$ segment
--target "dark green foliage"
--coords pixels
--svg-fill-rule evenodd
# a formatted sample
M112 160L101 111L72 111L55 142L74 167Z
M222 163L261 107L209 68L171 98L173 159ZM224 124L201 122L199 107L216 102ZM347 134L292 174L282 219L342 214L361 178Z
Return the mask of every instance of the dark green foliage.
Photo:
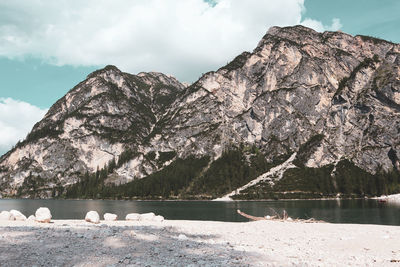
M23 184L18 188L17 192L16 197L26 197L33 198L40 197L42 191L43 193L43 190L47 196L47 192L52 191L52 196L58 195L59 192L63 192L63 189L61 185L57 183L57 179L55 178L50 179L39 176L33 175L30 173L28 177L25 178ZM53 183L57 184L54 188L50 188L46 187L47 183Z
M359 109L361 113L366 114L370 112L371 111L371 107L368 106L362 103L356 103L354 106L354 108L358 109L358 111Z
M177 159L172 163L161 170L142 179L138 179L123 185L106 185L104 181L118 164L112 159L106 167L91 174L87 173L81 178L79 182L67 188L65 197L70 198L155 199L209 199L219 197L242 186L273 167L285 161L287 156L280 158L269 164L256 146L241 146L224 152L222 156L205 169L209 161L208 157L199 158L191 157L184 159ZM263 182L242 191L235 199L302 199L330 197L334 197L339 193L344 197L354 197L375 196L385 194L391 194L400 192L400 175L398 171L394 170L388 173L380 172L374 175L361 169L348 160L342 160L336 166L335 172L333 164L317 168L309 168L300 163L298 167L289 169L284 173L283 177L272 186L267 182ZM19 193L25 193L29 190L36 191L45 181L39 177L28 177L21 188ZM322 136L314 136L302 146L302 150L306 150L321 140ZM63 191L56 188L52 195L59 195ZM152 153L145 155L150 158Z
M400 188L400 177L399 173L395 170L388 173L383 172L379 171L378 173L374 175L367 172L358 167L351 162L347 160L342 160L336 167L336 171L335 176L337 187L337 192L338 192L346 196L354 195L359 196L379 196L385 194L390 194L397 193Z
M268 163L263 155L256 146L240 146L240 148L233 148L227 151L206 170L205 169L209 161L208 157L199 158L191 157L184 159L177 159L172 163L161 170L142 179L138 179L123 185L105 185L105 180L114 167L115 161L110 162L107 167L92 174L87 173L81 178L79 182L69 187L65 196L69 198L122 198L157 199L182 198L189 199L210 198L219 196L247 183L273 166L282 162L287 158L282 158L275 162ZM167 161L173 159L177 154L173 151L168 152L159 152L158 163ZM128 149L120 157L116 166L118 167L132 156ZM156 157L156 152L150 152L144 156L154 161Z
M279 181L278 181L274 187L274 190L279 192L284 191L298 191L307 192L321 194L321 196L329 196L335 193L335 189L333 183L332 178L330 175L333 169L333 165L329 165L319 168L309 168L304 166L300 168L296 168L290 169L285 173L283 178Z
M274 186L272 186L267 182L261 183L251 187L241 192L242 193L234 198L239 199L284 199L307 198L320 198L326 196L332 196L335 191L333 183L330 174L332 170L333 166L325 166L321 168L309 168L305 167L290 169L286 171L282 179L276 182Z
M342 160L336 165L336 169L333 176L331 176L334 166L330 165L324 166L320 168L310 168L303 166L297 168L289 169L284 173L283 177L272 186L266 182L255 185L242 191L240 195L235 197L237 199L303 199L329 197L335 197L339 192L342 197L352 197L379 196L383 194L392 194L400 192L400 175L398 171L394 170L387 173L383 172L379 172L374 175L367 172L356 166L351 162L347 160Z
M396 79L397 81L397 76L393 71L390 66L386 65L382 65L377 71L372 83L372 88L376 95L376 99L377 99L382 103L393 109L394 109L398 112L400 112L400 105L394 101L390 95L386 92L385 88L389 87L391 83L395 83Z
M293 163L298 166L304 166L305 163L308 158L314 153L316 148L319 146L325 136L322 134L317 134L317 135L312 136L307 142L300 146L299 150L297 153L296 158Z
M78 182L68 187L64 196L64 197L69 198L101 198L100 194L106 186L104 182L113 171L121 166L126 162L130 160L134 153L129 150L127 150L122 153L121 154L117 163L114 157L108 164L103 168L101 170L97 169L96 173L91 173L87 172L80 178Z
M190 193L194 195L206 194L214 197L219 196L231 191L237 187L245 183L246 179L242 179L249 176L249 169L246 163L244 156L240 150L231 150L226 152L218 159L212 163L209 169L205 172L203 176L196 180L192 189Z
M391 44L395 44L391 42L386 40L375 37L362 35L357 35L356 38L357 36L361 37L361 39L365 42L371 42L375 44L375 45L384 44L382 43Z
M142 81L135 75L130 74L126 73L124 73L127 80L132 87L137 87L143 90L144 91L149 91L149 90L151 86L147 84Z
M393 169L393 170L387 173L382 173L378 174L382 177L379 181L381 181L382 185L383 193L386 194L396 194L400 192L400 174L397 170Z
M109 173L113 171L115 167L115 159L113 159L101 170L97 169L96 173L91 173L86 172L84 176L80 178L78 182L68 187L65 196L67 198L101 198L100 193L104 190L105 186L104 182L107 178Z
M2 172L6 172L10 169L6 166L0 166L0 173Z
M93 72L87 76L87 79L94 77L95 77L100 74L107 71L112 70L120 72L120 71L116 66L112 65L108 65L102 69L97 70Z
M339 95L342 91L343 89L346 85L349 79L349 77L346 77L342 78L339 82L337 91L336 91L335 95Z
M23 183L18 189L17 195L21 195L30 191L35 192L47 182L46 180L39 176L34 176L31 174L29 174L29 176L25 178Z
M268 33L261 39L264 41L268 42L272 42L274 43L274 47L277 47L283 43L287 44L286 43L299 48L303 45L302 44L298 42L295 42L298 40L291 39L276 35L272 35ZM257 53L260 52L263 46L257 46L253 52L253 53ZM306 35L308 34L307 31L303 31L303 29L297 29L295 30L299 32L302 31Z
M168 161L173 159L176 155L176 152L175 151L171 151L163 152L160 151L159 153L159 157L157 161L158 164L161 165Z
M156 96L155 100L154 100L156 104L160 106L161 108L165 108L169 106L175 99L175 96L173 95L160 95Z
M108 167L108 173L113 173L114 169L116 169L117 166L115 158L114 158L109 162Z
M155 93L154 100L153 100L155 104L159 106L159 108L163 109L169 106L172 102L176 100L177 96L180 92L178 89L173 86L160 83L153 86L153 90ZM168 93L167 95L164 91L165 91L169 92ZM163 89L163 92L158 92Z
M178 197L181 193L183 189L187 187L191 181L207 164L209 160L207 157L200 158L191 157L184 159L178 159L160 171L150 175L145 178L135 180L126 184L120 185L105 186L104 181L107 178L108 168L98 171L94 174L87 173L78 183L69 187L66 194L66 198L110 198L114 199L119 198L126 198L155 199L161 198L165 199Z
M190 157L185 159L178 159L160 171L150 175L145 178L136 180L126 184L107 188L102 192L101 196L105 198L129 198L152 199L156 199L160 198L164 199L180 197L184 190L190 183L194 177L196 177L207 164L209 160L207 157L200 158Z
M118 160L116 164L116 168L118 168L122 166L125 163L129 161L134 158L134 157L138 155L138 154L129 149L128 149L124 151L123 151L118 158Z
M229 71L235 70L243 67L251 53L247 52L243 52L243 53L236 57L230 62L225 66L220 69L225 69Z
M48 125L38 130L32 132L27 135L26 139L21 142L17 142L16 148L22 147L23 146L28 143L32 143L35 142L40 139L45 137L48 138L56 138L58 135L63 133L63 131L59 130L57 126L57 125Z
M145 158L155 163L158 167L162 167L164 163L171 160L175 158L176 154L176 152L174 151L169 151L163 152L159 151L158 154L158 159L157 156L157 152L155 151L151 151L145 155Z
M392 148L388 151L388 156L390 160L391 160L394 167L396 166L396 161L397 163L398 159L396 151Z
M371 66L373 66L373 64L379 62L379 57L378 55L374 55L373 58L366 58L355 67L352 71L349 76L343 78L339 83L337 91L335 93L335 97L341 94L342 90L344 89L347 84L347 82L355 78L355 76L358 72L364 68Z
M189 195L205 195L211 198L219 197L222 195L230 192L236 188L242 186L255 178L259 175L265 172L275 164L273 163L268 163L263 154L259 152L256 146L246 147L241 146L240 148L232 148L224 153L221 157L213 162L208 170L201 176L196 179L188 192Z
M146 158L152 161L154 161L156 157L156 152L154 151L150 151L150 152L146 154Z
M335 56L340 57L346 57L344 56L350 57L352 56L351 53L348 52L338 48L337 47Z

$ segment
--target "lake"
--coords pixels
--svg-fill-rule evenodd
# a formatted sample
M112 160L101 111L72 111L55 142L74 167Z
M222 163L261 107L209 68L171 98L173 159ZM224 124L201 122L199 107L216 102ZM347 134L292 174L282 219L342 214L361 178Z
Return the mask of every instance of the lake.
M206 220L240 222L249 220L237 214L235 210L239 209L246 213L257 216L274 215L274 211L281 214L285 209L291 218L313 218L334 223L352 223L371 224L400 225L400 205L385 203L379 203L375 200L356 199L352 200L289 200L267 201L238 201L226 202L204 201L141 201L97 200L77 200L39 199L35 200L27 199L0 199L0 210L6 210L17 209L27 216L33 214L38 207L49 207L54 219L83 219L88 210L97 210L101 216L106 212L117 214L119 219L124 219L127 213L140 213L153 212L163 216L167 219L178 220Z

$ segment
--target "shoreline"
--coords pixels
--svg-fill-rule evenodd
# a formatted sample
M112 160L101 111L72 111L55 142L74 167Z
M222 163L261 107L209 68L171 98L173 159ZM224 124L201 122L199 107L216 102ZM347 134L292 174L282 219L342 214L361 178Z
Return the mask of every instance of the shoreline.
M82 220L52 220L52 223L42 223L22 221L0 221L0 259L3 266L29 266L36 265L51 266L58 265L93 266L122 265L139 266L205 266L289 266L296 265L319 266L385 266L400 260L400 227L385 225L313 223L278 221L234 222L200 221L166 220L162 222L134 221L102 221L98 224L89 223Z
M227 200L205 199L96 199L74 198L76 199L68 198L4 198L0 198L0 202L2 200L74 200L78 201L83 200L89 200L94 201L98 200L123 201L127 201L150 202L179 202L183 201L190 202L245 202L261 202L266 201L264 202L275 201L296 201L303 200L307 201L318 200L378 200L384 196L377 197L379 196L375 196L373 197L369 197L339 198L335 197L329 198L330 197L322 198L307 198L301 199L303 198L285 199L237 199Z

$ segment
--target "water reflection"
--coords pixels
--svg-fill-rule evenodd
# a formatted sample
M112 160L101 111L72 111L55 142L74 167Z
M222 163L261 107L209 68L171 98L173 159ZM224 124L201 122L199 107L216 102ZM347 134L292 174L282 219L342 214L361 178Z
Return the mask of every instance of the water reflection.
M0 210L6 210L15 209L19 210L28 216L34 213L36 209L42 206L48 207L52 212L54 219L82 219L88 210L95 210L102 214L109 212L117 214L120 219L123 219L127 213L137 212L138 213L152 212L162 215L168 219L191 220L240 221L248 221L236 213L237 209L256 216L274 215L274 212L281 214L285 209L291 218L300 218L304 219L313 218L335 223L358 223L379 224L400 225L400 205L389 203L379 203L375 200L307 200L285 201L247 201L223 202L201 201L129 201L107 200L38 200L16 199L2 199L0 202Z

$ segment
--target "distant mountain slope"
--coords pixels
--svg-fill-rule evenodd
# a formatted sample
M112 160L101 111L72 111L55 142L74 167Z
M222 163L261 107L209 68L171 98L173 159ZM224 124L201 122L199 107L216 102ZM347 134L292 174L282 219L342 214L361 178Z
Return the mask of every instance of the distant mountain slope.
M94 72L53 105L43 120L37 123L28 137L0 159L0 192L8 197L14 195L43 197L62 196L165 198L213 198L225 195L236 198L316 197L340 194L370 195L400 191L398 152L400 148L400 45L365 36L353 36L340 32L318 33L302 26L284 27L272 27L264 36L252 53L244 52L219 70L204 74L198 81L187 87L172 77L159 73L142 73L135 75L123 73L113 66ZM291 155L295 155L294 167L286 169L276 177L268 170L288 160ZM254 185L242 187L255 179Z

